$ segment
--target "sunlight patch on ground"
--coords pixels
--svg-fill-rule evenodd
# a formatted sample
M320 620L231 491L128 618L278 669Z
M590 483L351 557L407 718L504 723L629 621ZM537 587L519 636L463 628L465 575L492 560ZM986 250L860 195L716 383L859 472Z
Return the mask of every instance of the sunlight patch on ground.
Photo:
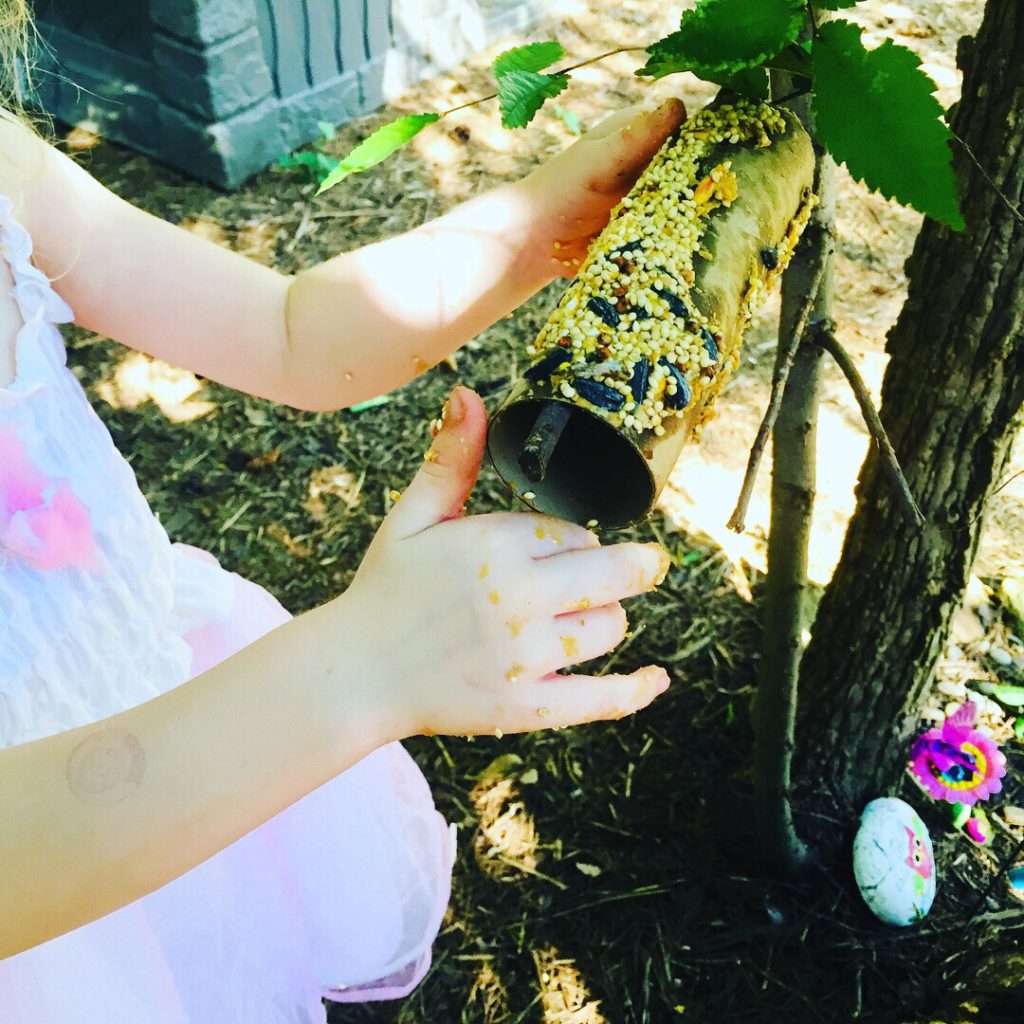
M206 217L183 220L180 225L185 230L202 239L230 247L228 238L224 226L217 221Z
M533 952L541 994L542 1024L608 1024L600 1010L600 1001L591 999L588 990L573 960L562 958L554 947Z
M490 877L500 880L509 880L524 873L532 875L537 869L539 840L534 819L518 798L519 792L515 779L490 776L481 779L469 794L480 822L474 840L474 851L479 868Z
M771 444L767 446L747 513L745 533L739 535L726 527L741 487L752 437L726 458L713 446L690 443L683 451L658 505L675 527L706 535L722 548L736 567L745 562L763 574L767 569L767 539L770 520ZM848 520L854 508L854 485L869 444L866 432L852 426L845 409L828 402L820 408L817 439L817 484L814 520L809 551L809 577L822 586L829 580L839 557ZM710 440L718 419L708 427L704 437ZM727 416L726 403L722 403L717 416Z
M76 152L82 152L92 149L103 140L97 124L91 121L82 121L76 125L64 136L63 143L70 150Z
M977 574L1003 577L1024 575L1024 425L1017 434L1011 455L986 510L985 522L974 570Z
M508 1002L508 993L506 987L496 972L490 959L485 959L478 970L466 1002L480 1015L473 1017L485 1024L501 1024L508 1020L509 1013Z
M331 518L327 499L334 497L343 502L347 510L351 511L357 507L360 501L365 472L357 478L342 465L331 465L315 470L310 476L308 487L308 498L302 505L314 519L322 523Z
M235 251L265 265L272 265L279 231L276 225L264 222L247 225L237 234L233 246Z
M129 353L118 365L111 379L97 384L96 391L103 400L116 409L133 410L151 400L172 423L188 422L209 414L217 407L212 402L199 400L195 397L203 388L202 382L192 373L140 353Z

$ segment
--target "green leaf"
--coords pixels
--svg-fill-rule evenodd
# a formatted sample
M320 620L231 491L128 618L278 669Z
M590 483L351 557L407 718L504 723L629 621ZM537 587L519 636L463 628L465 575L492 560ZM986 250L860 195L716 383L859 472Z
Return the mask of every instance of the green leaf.
M860 0L813 0L813 6L820 9L833 11L843 9L854 7Z
M1007 684L995 684L984 682L973 683L981 693L994 698L1004 705L1017 708L1024 708L1024 687Z
M768 64L771 68L786 71L792 74L809 77L811 73L810 51L811 45L809 40L805 42L800 41L785 48L769 60Z
M573 112L566 109L557 104L553 104L551 110L554 115L563 122L571 133L577 135L581 134L581 125L579 117Z
M286 154L279 159L278 166L283 169L305 169L308 180L319 183L326 179L340 163L339 159L317 151L298 151L290 154Z
M935 83L921 70L919 58L911 51L888 40L871 52L864 48L859 27L849 22L836 19L821 25L811 53L815 85L812 102L817 134L837 162L845 162L851 174L880 192L958 230L964 228L949 146L951 133L941 118L944 111L934 95Z
M795 40L804 22L806 10L802 0L702 0L696 8L683 14L679 29L648 47L649 61L637 74L657 78L680 71L691 71L710 80L710 75L737 72L761 65Z
M497 81L497 87L502 126L506 128L525 127L547 99L559 95L568 86L568 75L547 75L534 72L513 70L502 74Z
M699 76L705 79L749 98L757 100L768 100L770 93L768 72L764 67L758 68L745 69L735 73L706 74Z
M364 171L382 161L404 145L426 126L437 121L440 115L432 113L403 116L383 126L358 145L344 158L318 188L318 195L337 184L351 174Z
M505 51L496 58L493 65L494 74L499 77L511 71L522 71L539 72L564 55L564 48L556 41L544 41L525 45Z

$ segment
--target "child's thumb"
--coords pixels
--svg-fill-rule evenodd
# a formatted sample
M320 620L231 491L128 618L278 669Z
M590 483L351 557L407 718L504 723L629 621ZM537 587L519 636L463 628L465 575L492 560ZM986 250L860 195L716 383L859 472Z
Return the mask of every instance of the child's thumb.
M455 518L462 514L462 507L474 487L482 459L486 435L487 417L482 401L475 392L461 386L455 388L450 395L439 431L425 457L424 463L388 517L388 528L396 537L409 537L445 520Z
M671 97L656 108L642 111L631 118L626 124L622 132L623 141L646 150L645 157L649 159L664 141L666 137L686 119L687 111L684 103L678 97Z

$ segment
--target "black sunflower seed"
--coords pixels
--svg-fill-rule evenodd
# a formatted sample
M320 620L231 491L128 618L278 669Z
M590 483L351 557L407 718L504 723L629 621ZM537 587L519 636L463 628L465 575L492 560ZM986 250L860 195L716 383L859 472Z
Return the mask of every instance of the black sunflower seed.
M708 328L702 326L700 329L700 334L703 341L703 347L713 361L717 362L719 358L719 350L717 344L713 335Z
M688 405L693 395L689 384L681 370L674 364L669 361L666 357L662 357L658 362L665 366L676 385L676 394L665 394L664 401L666 407L672 409L682 409Z
M776 249L772 247L766 247L761 250L760 257L763 264L768 270L773 270L777 268L779 264L779 258Z
M618 411L622 409L626 400L624 395L615 389L596 381L585 379L576 379L573 384L578 395L591 404L595 406L613 411Z
M666 289L655 287L652 290L667 302L670 310L675 316L685 318L690 314L686 306L678 296Z
M652 314L645 308L641 306L633 306L629 308L635 315L636 319L642 321L650 318Z
M619 325L620 321L620 315L613 305L605 299L598 296L594 296L588 300L587 307L599 316L606 325L614 327Z
M641 403L645 398L648 388L650 364L646 357L641 357L635 364L629 383L631 393L636 403Z
M642 245L642 240L635 240L617 247L612 251L612 255L626 253L640 249Z
M523 372L523 378L532 381L541 381L547 379L556 369L570 360L570 353L565 349L557 347L550 351Z

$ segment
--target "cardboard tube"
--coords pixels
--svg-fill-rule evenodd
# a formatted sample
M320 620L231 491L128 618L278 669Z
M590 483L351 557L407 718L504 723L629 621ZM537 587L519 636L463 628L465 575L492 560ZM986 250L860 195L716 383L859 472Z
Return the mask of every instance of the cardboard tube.
M488 433L488 452L497 472L514 493L531 508L575 522L613 528L636 523L651 511L675 464L684 444L710 415L710 403L739 359L739 347L753 306L784 269L810 208L814 159L811 141L795 116L784 110L775 110L784 118L785 130L747 142L715 144L699 161L697 181L728 161L736 182L736 195L730 205L719 205L706 215L692 258L693 284L680 297L714 326L718 360L710 372L692 373L686 388L693 390L681 414L666 415L659 425L664 433L631 428L576 394L568 396L549 379L521 379L492 417ZM541 412L552 402L564 405L570 413L539 480L530 480L519 461L522 450ZM616 217L637 216L635 205L631 215L623 203L614 210L609 225L594 242L579 276L571 283L546 326L551 326L568 299L576 295L580 315L588 302L582 272L601 255L621 251L622 231L614 231ZM702 125L692 117L667 141L628 195L648 200L656 187L676 200L680 182L659 180L651 174ZM647 242L645 255L655 260L680 248L668 221L662 234ZM653 289L636 279L630 287ZM619 375L624 382L631 368L624 366ZM728 110L718 99L712 109ZM662 318L677 323L669 312ZM539 339L553 333L542 329Z

